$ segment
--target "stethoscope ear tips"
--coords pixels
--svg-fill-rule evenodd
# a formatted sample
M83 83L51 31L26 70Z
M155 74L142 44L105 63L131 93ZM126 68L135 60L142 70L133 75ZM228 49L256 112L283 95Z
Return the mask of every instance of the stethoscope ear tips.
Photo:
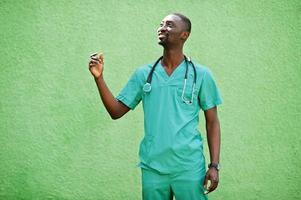
M146 82L144 86L143 87L143 91L146 92L150 92L151 90L151 84L147 82L147 84Z

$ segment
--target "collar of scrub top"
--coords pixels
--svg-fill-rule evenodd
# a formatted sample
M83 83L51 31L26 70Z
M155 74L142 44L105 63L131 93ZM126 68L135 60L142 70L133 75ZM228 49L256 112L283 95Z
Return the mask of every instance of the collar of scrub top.
M194 95L195 88L197 75L195 66L191 60L192 59L188 58L184 55L184 57L186 65L186 69L184 79L184 84L182 92L182 98L183 102L189 105L190 105L193 103ZM191 98L190 100L185 98L185 95L184 95L186 88L188 70L189 66L188 64L189 62L192 66L194 71L194 79L192 89ZM149 93L151 90L151 84L153 73L156 67L160 61L163 57L162 55L154 64L152 67L152 68L148 75L147 80L144 86L143 87L143 91L147 93Z

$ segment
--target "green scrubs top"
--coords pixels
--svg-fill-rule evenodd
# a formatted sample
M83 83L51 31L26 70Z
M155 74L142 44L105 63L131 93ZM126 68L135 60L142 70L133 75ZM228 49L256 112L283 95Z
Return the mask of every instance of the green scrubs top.
M149 73L153 65L153 63L138 68L131 77L126 85L116 98L117 99L133 110L142 99L144 114L144 137L141 142L139 151L140 161L139 166L143 168L156 170L160 173L165 174L175 173L187 170L191 170L199 168L204 168L205 162L203 151L203 141L198 128L200 109L206 110L223 103L216 83L209 69L201 65L194 63L195 65L197 74L196 87L193 97L193 104L189 105L183 102L182 95L186 65L185 59L175 69L169 77L160 62L156 65L151 84L152 90L149 92L144 92L143 87L146 82ZM186 99L191 99L191 95L194 76L193 66L189 63L188 70L188 75L186 88L184 95Z

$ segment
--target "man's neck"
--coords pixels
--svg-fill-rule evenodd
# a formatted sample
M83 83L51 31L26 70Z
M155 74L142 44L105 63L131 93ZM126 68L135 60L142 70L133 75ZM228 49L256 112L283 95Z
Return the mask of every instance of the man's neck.
M162 66L169 69L173 69L179 65L183 60L184 59L184 55L182 49L168 49L170 50L164 49L163 56L163 58L161 62Z

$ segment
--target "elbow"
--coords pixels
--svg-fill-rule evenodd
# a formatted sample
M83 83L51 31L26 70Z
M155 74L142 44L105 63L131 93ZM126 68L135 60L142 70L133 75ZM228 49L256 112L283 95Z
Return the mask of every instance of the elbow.
M117 106L115 107L113 108L115 109L108 110L109 113L112 120L116 120L122 117L129 109L126 107L122 108L124 107Z
M115 115L117 114L113 115L115 114L110 114L110 116L112 120L116 120L120 118L122 116Z
M116 120L122 117L123 115L122 114L118 112L113 112L115 113L110 113L110 116L112 120Z
M113 120L116 120L120 118L121 117L113 117L111 116L112 121Z

